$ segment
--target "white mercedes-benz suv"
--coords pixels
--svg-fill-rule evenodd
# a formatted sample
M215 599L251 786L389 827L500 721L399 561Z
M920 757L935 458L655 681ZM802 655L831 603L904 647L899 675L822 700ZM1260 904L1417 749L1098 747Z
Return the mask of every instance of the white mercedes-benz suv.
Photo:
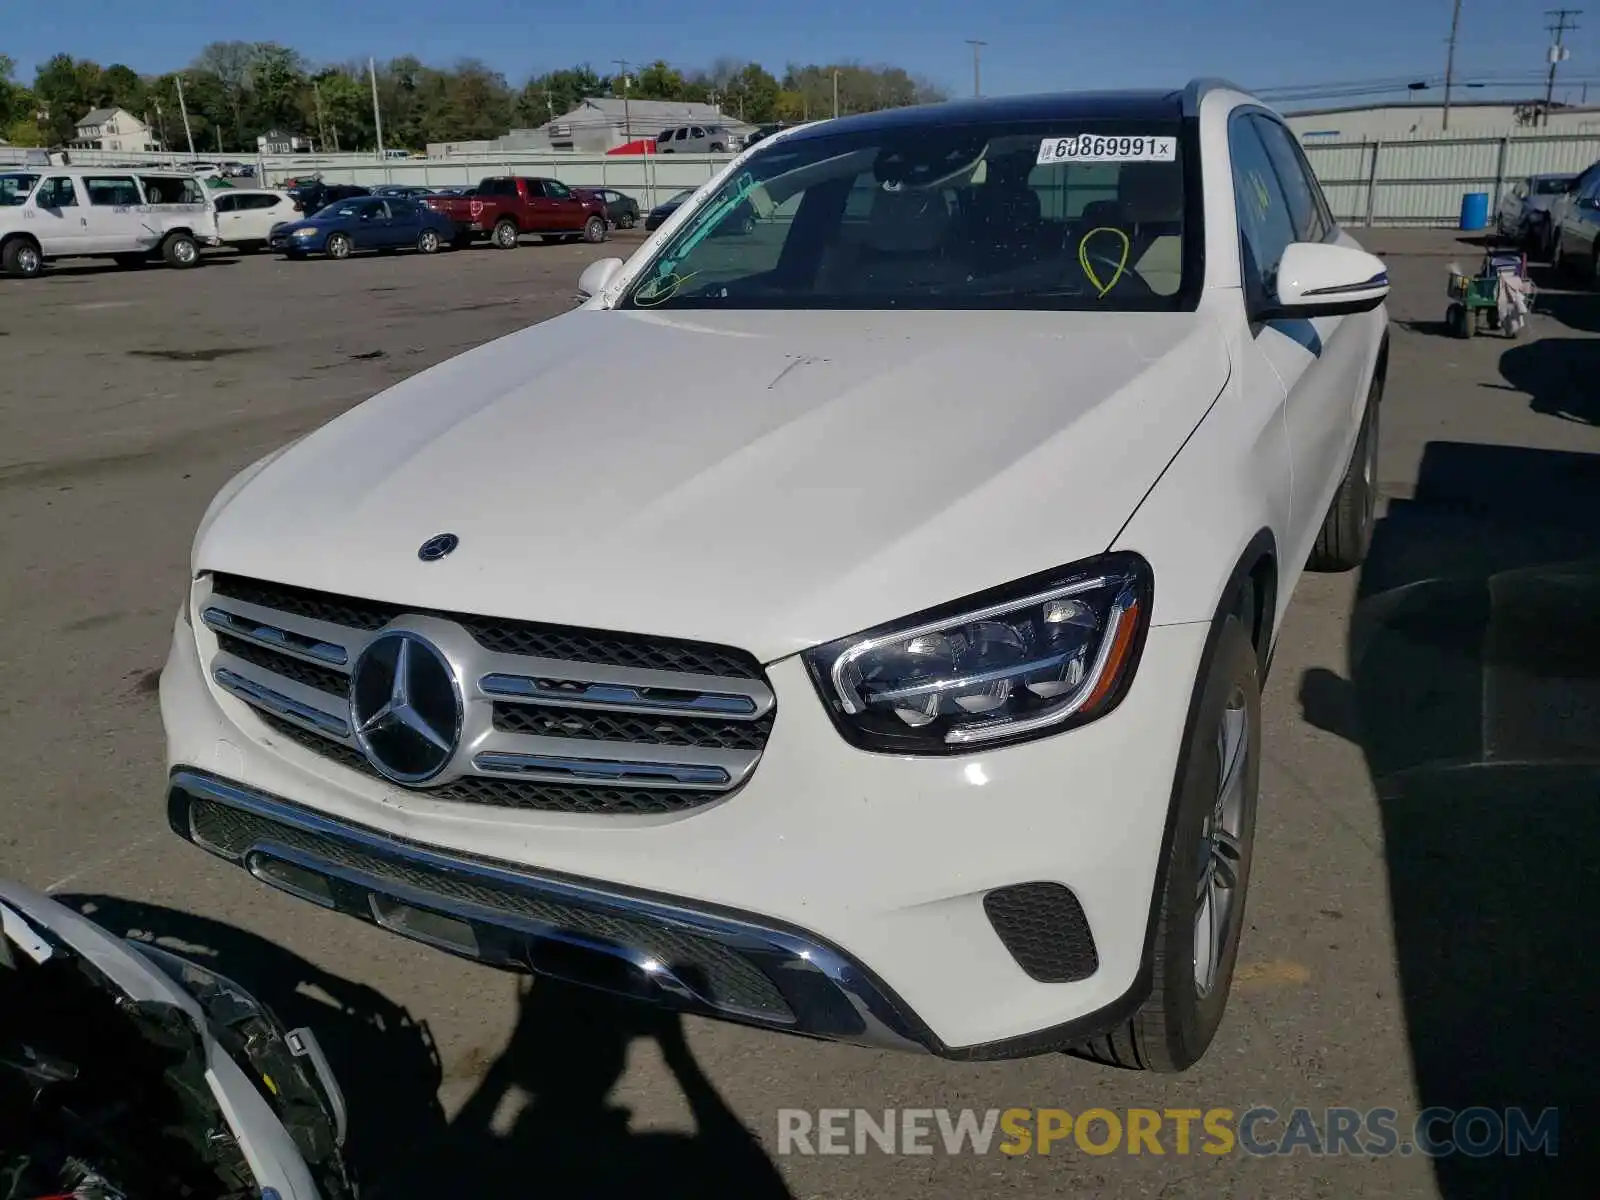
M174 830L280 889L460 954L777 1030L976 1060L1071 1047L1122 1066L1182 1070L1204 1053L1222 1016L1243 926L1261 755L1260 689L1280 620L1303 568L1350 569L1370 542L1386 338L1386 269L1339 228L1294 139L1274 113L1227 84L1196 83L1181 91L1048 96L937 105L828 121L774 135L729 164L628 260L592 264L576 311L495 341L405 381L241 473L204 514L162 690Z

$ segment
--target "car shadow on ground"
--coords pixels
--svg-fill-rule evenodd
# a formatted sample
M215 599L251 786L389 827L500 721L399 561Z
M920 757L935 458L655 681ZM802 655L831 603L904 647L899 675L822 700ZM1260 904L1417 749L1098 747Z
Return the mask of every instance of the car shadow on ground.
M1502 354L1499 365L1502 376L1510 386L1531 396L1530 407L1536 412L1581 424L1600 425L1600 338L1569 338L1547 337L1512 347ZM1589 297L1587 307L1600 311L1600 297ZM1590 510L1590 519L1600 524L1600 511Z
M48 262L40 279L86 279L101 275L134 274L150 271L164 271L174 269L158 258L138 265L122 266L107 259L73 259ZM191 269L205 269L213 266L232 267L238 262L238 256L219 253L214 251L204 251L199 266Z
M1419 1110L1438 1105L1457 1110L1522 1108L1532 1126L1549 1107L1559 1109L1558 1155L1456 1154L1434 1160L1436 1182L1444 1198L1591 1194L1600 1147L1589 1126L1599 1113L1600 1026L1595 1005L1600 989L1600 633L1600 456L1436 441L1426 447L1413 498L1393 501L1377 528L1352 615L1348 675L1313 669L1302 679L1300 699L1308 722L1348 737L1363 748L1381 808L1398 962ZM1489 1128L1481 1122L1465 1133L1469 1145L1481 1145Z
M606 994L547 980L521 982L519 1019L508 1042L454 1118L447 1118L438 1098L443 1070L427 1026L374 989L328 973L274 943L232 926L182 911L101 895L55 896L120 936L163 944L235 980L267 1004L288 1027L309 1026L319 1037L344 1092L351 1118L345 1157L362 1184L364 1200L540 1194L632 1199L643 1194L667 1200L736 1196L743 1200L789 1200L775 1164L722 1099L688 1050L680 1017ZM630 1045L637 1039L655 1040L695 1119L695 1133L632 1132L629 1111L609 1099L625 1069Z

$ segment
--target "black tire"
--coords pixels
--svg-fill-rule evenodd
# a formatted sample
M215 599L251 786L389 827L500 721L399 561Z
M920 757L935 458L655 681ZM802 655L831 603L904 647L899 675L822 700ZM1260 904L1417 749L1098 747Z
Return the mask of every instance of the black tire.
M502 249L516 249L520 243L520 233L516 224L510 220L501 220L494 227L491 241L496 247Z
M1558 227L1552 235L1550 241L1550 263L1556 273L1560 274L1565 268L1561 231Z
M149 261L148 255L141 253L123 253L113 255L113 261L119 268L128 269L134 269L144 267Z
M1260 766L1260 661L1246 627L1248 616L1229 614L1219 629L1180 760L1171 843L1165 860L1152 959L1152 992L1128 1022L1071 1050L1076 1055L1112 1066L1169 1073L1186 1070L1201 1058L1212 1041L1225 1011L1245 919L1245 904L1251 864ZM1208 877L1196 868L1214 869L1220 861L1231 880L1227 920L1205 989L1197 980L1198 921L1209 911L1200 905ZM1237 834L1226 841L1228 852L1219 856L1210 835L1222 808L1224 774L1219 733L1242 724L1244 740L1238 761L1237 807L1228 822Z
M591 216L585 224L582 236L583 240L591 244L603 243L607 238L609 232L607 222L599 216Z
M39 245L28 237L18 237L6 243L0 253L0 265L7 275L18 278L35 278L43 272L43 257Z
M1466 336L1464 325L1465 321L1465 307L1458 303L1451 303L1447 309L1445 321L1447 331L1453 336L1460 337Z
M441 240L437 232L432 229L424 229L419 236L416 245L417 252L426 255L435 254L441 249Z
M338 260L344 260L349 258L353 251L353 243L347 235L335 232L329 235L324 246L326 256L331 259Z
M1351 458L1308 560L1308 570L1323 572L1350 571L1364 562L1371 544L1378 490L1377 469L1380 444L1380 422L1382 381L1375 378L1369 392L1364 417ZM1470 311L1465 314L1469 329L1475 318Z
M632 229L638 224L638 215L635 213L624 213L618 218L617 227L621 229Z
M192 269L200 264L200 255L199 246L188 233L176 232L168 235L161 245L160 254L168 266L177 269Z

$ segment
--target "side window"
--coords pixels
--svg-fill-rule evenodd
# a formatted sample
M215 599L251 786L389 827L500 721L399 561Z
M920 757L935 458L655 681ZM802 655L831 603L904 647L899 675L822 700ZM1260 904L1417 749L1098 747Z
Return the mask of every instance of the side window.
M1315 181L1308 177L1308 170L1303 164L1292 136L1284 126L1268 118L1254 115L1251 119L1276 171L1286 199L1297 241L1318 242L1324 240L1329 230L1315 187Z
M249 206L240 203L247 198L223 195L216 198L214 202L214 210L219 213L230 213Z
M697 139L702 138L706 136L704 128L698 127L693 127L690 131L690 137Z
M517 190L514 179L501 178L487 180L480 186L479 193L486 196L496 196L515 195Z
M38 208L58 209L78 206L78 200L72 179L65 177L56 177L47 180L39 186L35 201Z
M571 197L571 192L564 184L555 180L543 180L546 196L557 199L567 199Z
M674 134L674 140L680 141L685 140L688 134L687 128L678 128Z
M275 208L279 206L283 197L267 194L249 197L249 207L262 210Z
M135 207L140 203L139 194L133 177L85 177L83 182L90 206L103 207Z
M1267 297L1284 250L1297 238L1287 202L1270 159L1256 131L1256 123L1247 119L1236 118L1230 122L1229 137L1232 172L1241 245L1241 266L1247 299L1255 306Z
M163 204L189 204L204 203L205 196L199 181L192 178L152 176L144 176L139 179L147 203L152 205Z

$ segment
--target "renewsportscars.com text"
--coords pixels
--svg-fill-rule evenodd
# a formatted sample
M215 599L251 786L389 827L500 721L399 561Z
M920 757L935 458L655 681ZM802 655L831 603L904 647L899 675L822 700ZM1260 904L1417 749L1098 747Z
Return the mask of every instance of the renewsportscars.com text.
M1059 1153L1153 1155L1280 1155L1428 1156L1557 1155L1559 1147L1559 1110L1428 1108L1408 1119L1392 1108L1298 1107L1282 1113L1268 1106L1243 1108L1089 1109L1076 1112L1061 1108L953 1109L785 1109L778 1112L779 1155L887 1155L1018 1155Z

